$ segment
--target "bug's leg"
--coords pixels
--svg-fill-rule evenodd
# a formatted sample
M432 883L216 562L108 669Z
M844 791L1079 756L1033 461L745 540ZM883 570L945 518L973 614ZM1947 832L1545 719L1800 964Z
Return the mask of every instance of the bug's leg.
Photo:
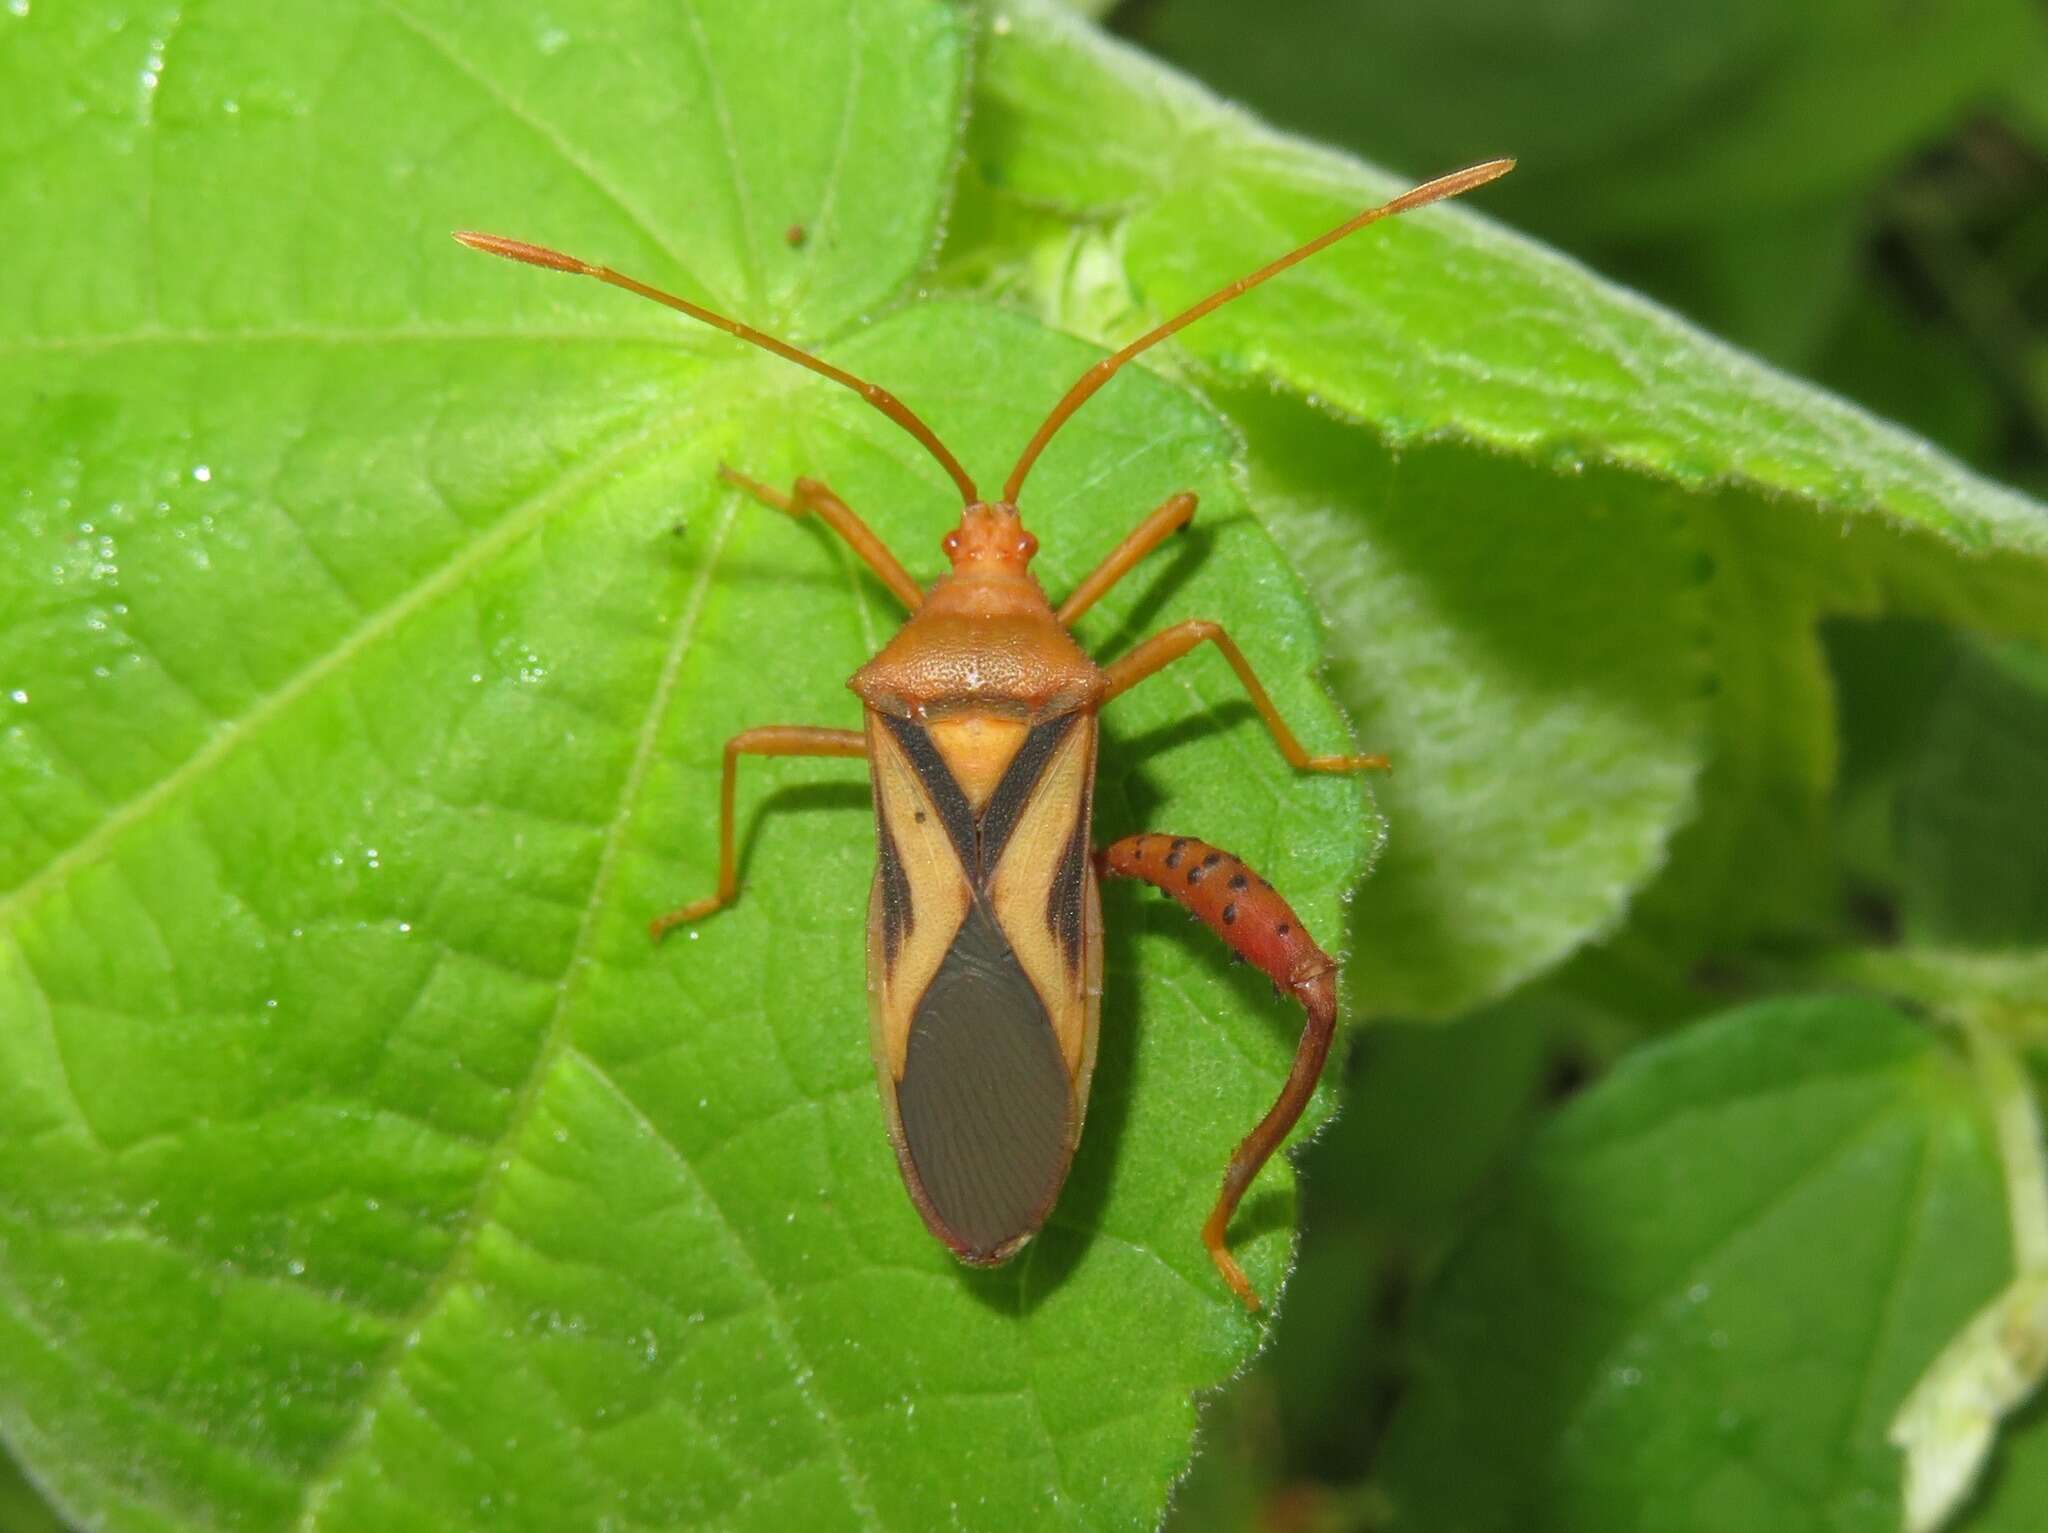
M1185 527L1194 516L1198 498L1191 492L1181 492L1169 498L1145 517L1068 596L1058 609L1057 617L1062 626L1069 626L1131 569L1173 533Z
M916 611L923 603L923 591L896 558L890 549L843 500L821 482L804 476L796 480L792 492L784 494L721 463L720 475L759 501L796 518L813 513L839 534L910 611Z
M1296 769L1327 772L1390 769L1387 757L1377 754L1311 755L1303 748L1278 711L1241 650L1218 623L1207 620L1189 620L1160 631L1105 668L1108 684L1103 698L1105 702L1183 656L1205 641L1213 642L1231 665L1284 757Z
M1145 834L1121 839L1096 855L1100 875L1140 878L1168 894L1215 931L1230 948L1302 1004L1307 1017L1290 1073L1273 1105L1231 1156L1217 1202L1201 1235L1220 1274L1249 1309L1259 1308L1258 1297L1228 1248L1227 1226L1245 1191L1297 1121L1320 1078L1335 1033L1337 964L1313 942L1285 900L1234 856L1196 838Z
M746 730L730 738L725 744L720 813L720 854L717 892L654 918L649 924L649 936L658 942L671 928L704 918L731 902L738 892L734 829L737 768L740 755L865 757L866 739L860 731L808 726L767 726Z

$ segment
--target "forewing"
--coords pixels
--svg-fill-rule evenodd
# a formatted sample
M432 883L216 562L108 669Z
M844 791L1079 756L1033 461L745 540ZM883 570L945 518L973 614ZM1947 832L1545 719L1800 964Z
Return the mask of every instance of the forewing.
M985 895L999 926L1046 1009L1070 1080L1078 1076L1099 1006L1100 965L1088 963L1094 903L1090 900L1090 807L1095 759L1096 729L1093 717L1076 716L1051 749L1007 826L1001 845L992 844L994 826L984 822L983 865L994 864ZM1001 791L991 805L990 820L1002 803Z
M892 1082L902 1076L910 1026L917 1005L940 968L974 896L959 841L963 834L954 805L937 800L929 784L930 762L921 775L897 733L871 713L868 735L878 839L878 941L871 956L869 981L874 994L878 1063L885 1063ZM964 832L971 850L971 821Z

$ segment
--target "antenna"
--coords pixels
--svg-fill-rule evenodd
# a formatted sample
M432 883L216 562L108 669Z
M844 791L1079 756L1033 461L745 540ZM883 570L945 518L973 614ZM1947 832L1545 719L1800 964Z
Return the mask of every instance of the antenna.
M1366 210L1263 267L1228 284L1088 369L1054 408L1026 446L1003 489L1003 501L1014 506L1026 476L1049 441L1074 413L1131 359L1190 324L1292 266L1373 222L1466 192L1506 174L1516 163L1511 159L1496 159L1439 177L1417 187L1388 202Z
M544 268L590 277L662 304L820 374L848 388L909 433L928 450L957 485L968 505L980 501L976 486L955 457L921 419L888 390L853 375L764 332L605 267L588 263L549 248L490 234L460 230L452 236L466 247Z

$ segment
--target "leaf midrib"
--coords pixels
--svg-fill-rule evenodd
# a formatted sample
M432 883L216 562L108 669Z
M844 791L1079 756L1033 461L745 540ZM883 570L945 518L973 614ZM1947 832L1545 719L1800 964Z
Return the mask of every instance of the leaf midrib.
M697 413L694 405L662 416L554 481L477 537L464 544L443 564L344 636L338 642L240 714L220 722L203 745L151 785L114 808L86 834L0 898L0 927L8 927L24 910L74 872L96 861L128 830L143 821L344 666L521 539L563 503L598 482L654 442L675 431Z
M489 1221L489 1211L514 1157L514 1151L568 1045L566 1019L592 965L590 952L627 828L631 824L680 673L739 508L737 495L729 497L676 623L635 738L634 749L604 829L599 857L538 1048L495 1142L499 1148L470 1194L467 1208L440 1268L407 1312L392 1323L392 1337L374 1364L365 1369L357 1416L302 1482L298 1514L291 1524L298 1533L315 1533L321 1509L340 1483L346 1463L364 1447L379 1417L381 1396L396 1381L407 1354L422 1342L427 1324L469 1272L477 1237Z

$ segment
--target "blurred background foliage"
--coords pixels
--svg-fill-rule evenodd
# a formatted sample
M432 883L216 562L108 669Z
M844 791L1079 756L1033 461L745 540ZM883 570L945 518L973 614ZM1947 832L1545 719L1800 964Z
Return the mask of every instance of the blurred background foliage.
M1709 331L1912 428L1994 478L2048 494L2048 13L2034 0L1735 0L1720 6L1641 6L1625 0L1441 0L1425 7L1332 0L1129 0L1083 5L1113 30L1282 126L1416 176L1504 152L1521 159L1486 211L1688 316ZM1302 1258L1273 1347L1206 1414L1206 1447L1177 1496L1168 1527L1310 1533L1398 1521L1380 1485L1386 1432L1413 1383L1414 1321L1431 1280L1483 1209L1495 1208L1538 1127L1655 1025L1763 991L1775 976L1767 944L1640 984L1599 957L1448 1027L1369 1029L1352 1054L1346 1115L1302 1157L1306 1190ZM1965 637L1921 621L1832 620L1825 631L1840 734L1828 915L1778 937L1802 952L1911 944L2035 950L2048 938L2048 663L2038 649ZM2039 1403L2019 1430L2042 1433Z

